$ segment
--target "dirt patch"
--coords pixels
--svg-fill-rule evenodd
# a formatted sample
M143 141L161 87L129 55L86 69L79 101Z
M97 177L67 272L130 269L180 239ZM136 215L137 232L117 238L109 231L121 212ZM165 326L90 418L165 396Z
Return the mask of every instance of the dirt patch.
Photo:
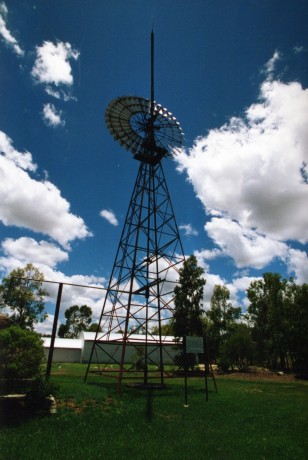
M267 369L260 369L247 372L239 372L237 371L225 373L218 373L214 375L217 379L221 378L234 379L248 380L255 381L268 381L287 382L291 382L296 380L296 376L293 374L288 374L273 372Z
M94 399L91 399L80 402L72 398L61 399L57 400L57 407L60 409L67 409L72 411L76 413L82 413L86 411L91 408L95 407L106 413L113 411L120 411L122 407L119 407L119 402L111 397L107 397L106 399L100 402Z

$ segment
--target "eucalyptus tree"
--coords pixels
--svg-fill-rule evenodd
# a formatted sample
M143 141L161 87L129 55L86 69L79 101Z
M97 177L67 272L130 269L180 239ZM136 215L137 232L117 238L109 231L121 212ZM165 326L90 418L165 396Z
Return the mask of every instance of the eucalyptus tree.
M212 359L217 360L221 347L231 333L236 323L241 317L241 307L234 307L230 301L230 292L227 287L220 285L215 285L211 299L210 308L206 313L207 325L207 333Z
M45 309L45 303L48 292L43 288L44 276L36 267L29 263L23 268L14 269L7 277L3 278L0 288L0 308L8 311L12 323L24 329L33 330L35 323L42 322L47 316Z
M203 276L204 272L203 268L198 266L196 257L193 254L184 261L183 266L179 271L179 281L174 290L174 303L173 326L173 330L175 337L182 337L190 335L201 336L203 335L203 327L202 316L204 311L202 307L203 291L206 281Z
M290 332L291 331L290 314L294 306L294 296L290 290L292 282L282 278L280 274L276 273L264 273L263 278L252 282L247 291L247 295L250 302L248 309L250 320L253 326L253 338L256 344L257 358L259 364L264 364L272 368L279 368L283 369L287 368L287 360L289 348Z
M92 321L92 310L88 305L83 305L80 307L77 305L73 305L67 309L64 314L66 319L66 323L59 326L58 333L58 337L74 338L78 337L79 333L83 330L85 331L89 330L90 325Z

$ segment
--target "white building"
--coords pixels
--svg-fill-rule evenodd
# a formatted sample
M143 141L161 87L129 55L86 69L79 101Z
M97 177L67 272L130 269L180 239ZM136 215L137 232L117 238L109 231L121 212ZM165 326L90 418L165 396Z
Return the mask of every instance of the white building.
M78 339L74 339L56 338L54 343L53 362L61 363L62 362L88 363L90 358L91 352L96 334L95 332L88 332L82 331L79 335ZM108 363L112 357L119 362L123 343L123 338L122 334L114 333L110 335L109 340L100 342L100 347L96 346L95 350L95 355L92 359L93 362L97 361L101 363ZM146 335L133 334L128 337L126 345L125 359L125 363L131 363L135 360L138 349L142 349L146 344ZM173 364L174 356L179 352L179 348L173 336L167 336L162 338L163 352L163 360L164 364ZM159 363L159 336L148 336L147 344L148 352L151 361L157 364ZM51 338L43 338L45 355L47 360L49 353Z
M82 362L81 360L83 344L83 340L79 339L56 338L55 340L53 354L53 362L61 363L62 362L78 363ZM45 338L43 337L45 357L48 358L51 340L51 337Z

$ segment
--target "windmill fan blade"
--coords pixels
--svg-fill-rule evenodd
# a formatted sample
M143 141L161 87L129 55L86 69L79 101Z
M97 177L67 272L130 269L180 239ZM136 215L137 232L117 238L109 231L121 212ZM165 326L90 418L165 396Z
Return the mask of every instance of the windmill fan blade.
M105 117L106 125L112 136L126 149L131 151L135 157L142 161L152 162L156 162L168 154L172 154L174 148L182 145L182 132L179 124L174 116L165 108L155 102L154 105L154 114L151 110L151 101L145 98L132 96L122 96L111 101L106 110Z

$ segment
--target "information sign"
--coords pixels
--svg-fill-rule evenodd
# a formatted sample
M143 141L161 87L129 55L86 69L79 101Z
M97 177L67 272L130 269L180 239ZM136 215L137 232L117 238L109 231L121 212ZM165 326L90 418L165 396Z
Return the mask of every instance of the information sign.
M186 348L185 352L188 353L204 353L204 344L203 337L186 336Z

